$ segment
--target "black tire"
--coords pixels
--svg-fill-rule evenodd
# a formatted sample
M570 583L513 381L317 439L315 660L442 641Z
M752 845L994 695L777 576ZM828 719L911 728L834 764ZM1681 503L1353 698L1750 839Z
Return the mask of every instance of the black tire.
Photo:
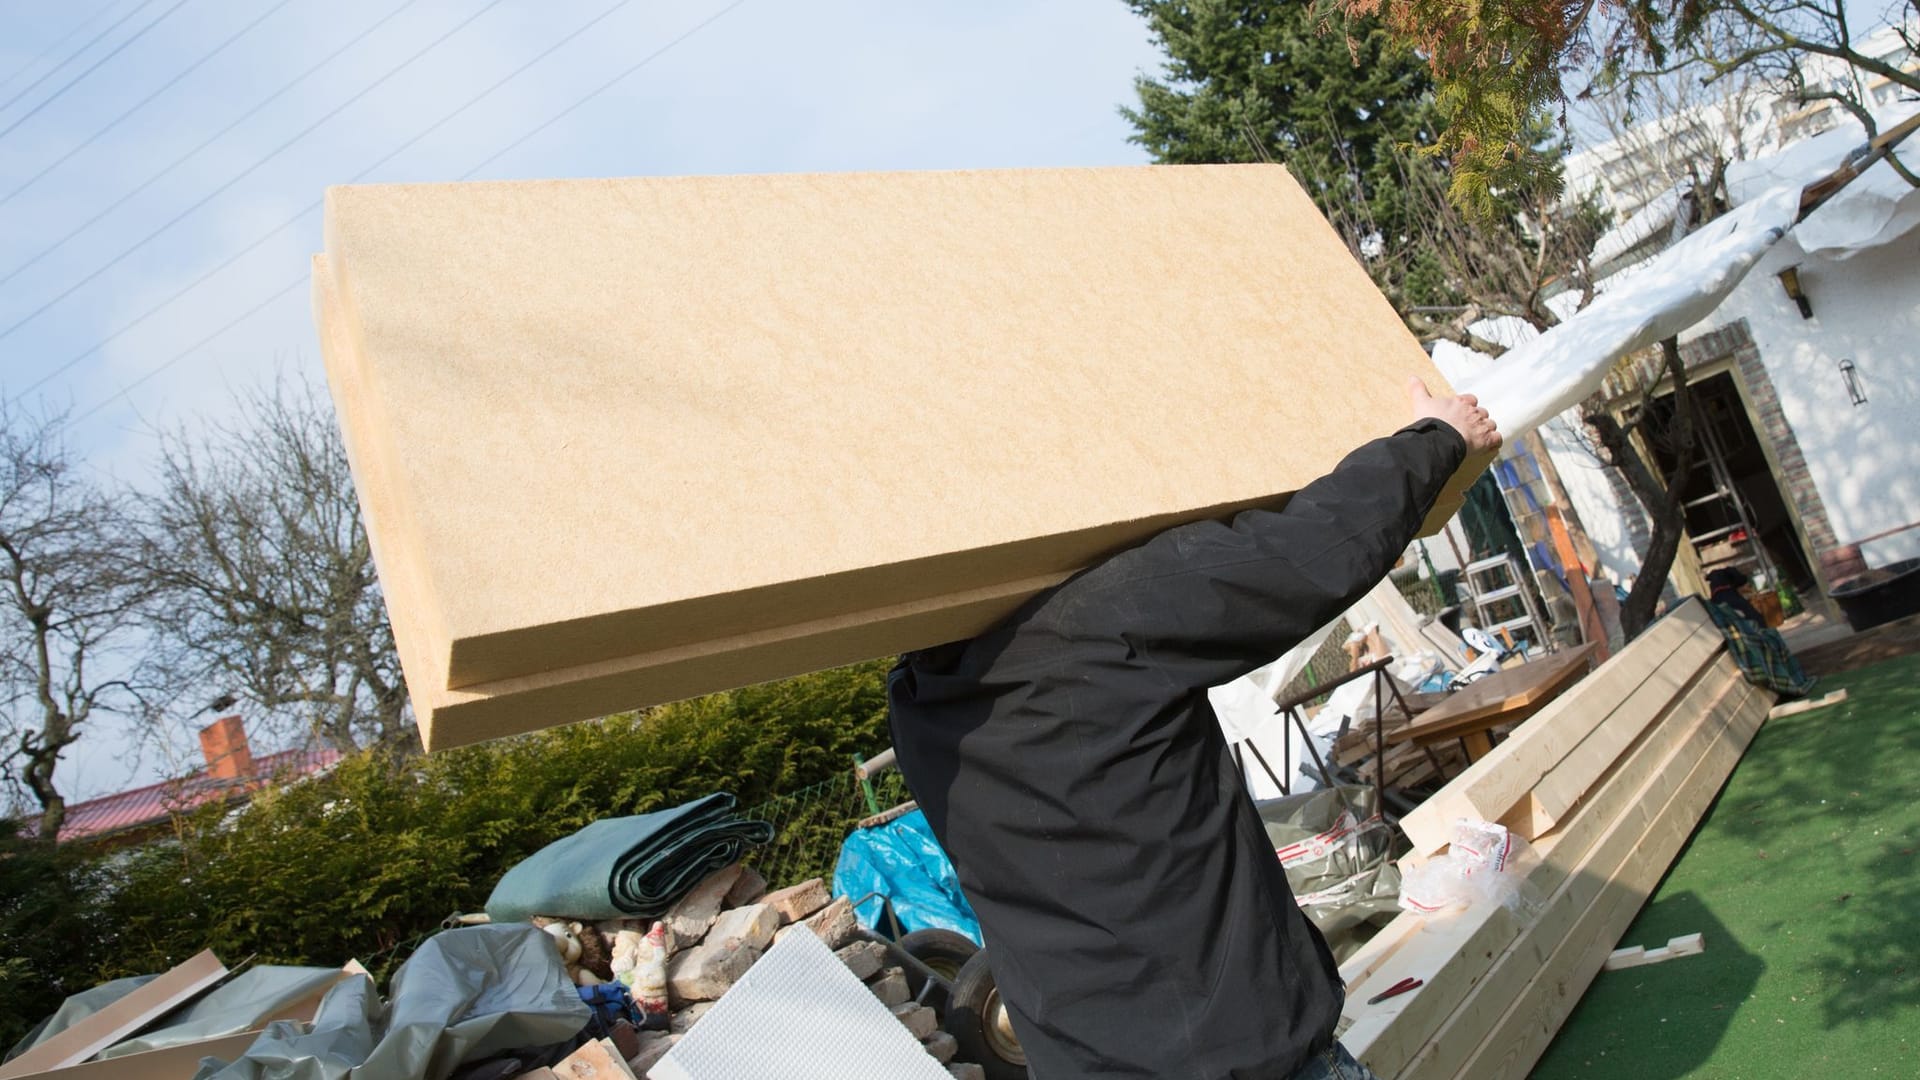
M944 1028L958 1043L955 1060L981 1065L988 1080L1025 1080L1029 1076L1024 1055L1008 1021L996 987L987 952L982 949L964 963L954 981Z
M895 945L930 968L950 985L957 976L961 968L980 948L970 939L954 931L930 928L911 932L901 937ZM923 990L927 981L920 972L908 966L905 971L910 995L936 1010L937 1015L944 1020L948 1006L946 992L937 987L923 996Z

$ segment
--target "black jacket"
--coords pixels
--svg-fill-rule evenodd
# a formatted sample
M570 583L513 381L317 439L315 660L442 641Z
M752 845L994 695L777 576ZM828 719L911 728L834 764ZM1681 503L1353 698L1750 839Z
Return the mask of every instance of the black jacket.
M997 627L974 639L907 654L888 680L892 727L899 764L979 914L997 978L1035 1077L1286 1077L1331 1041L1343 994L1327 945L1294 904L1279 863L1232 765L1205 690L1261 667L1340 614L1385 576L1464 457L1464 440L1449 426L1428 420L1359 448L1328 476L1298 491L1283 510L1176 527L1034 598Z

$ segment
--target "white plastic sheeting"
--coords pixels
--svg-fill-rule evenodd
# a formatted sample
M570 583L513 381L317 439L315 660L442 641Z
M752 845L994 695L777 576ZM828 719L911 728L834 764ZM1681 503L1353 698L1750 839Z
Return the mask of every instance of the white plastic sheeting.
M1475 394L1509 439L1528 432L1597 391L1618 358L1681 332L1710 315L1791 225L1798 208L1799 188L1781 187L1701 227L1614 288L1601 292L1588 307L1537 337L1514 348L1486 366L1472 369L1436 352L1435 360L1458 391Z
M1864 144L1864 130L1852 121L1832 131L1796 144L1773 156L1728 167L1728 188L1738 207L1679 241L1644 266L1609 280L1589 307L1486 364L1459 350L1436 349L1434 359L1458 391L1476 394L1510 439L1531 430L1595 392L1619 358L1682 332L1711 315L1765 253L1790 230L1807 253L1833 259L1896 240L1920 224L1920 194L1884 162L1875 163L1805 221L1795 226L1802 187L1834 171ZM1910 170L1920 171L1919 137L1895 151ZM1906 104L1876 116L1883 130L1914 112L1916 106Z

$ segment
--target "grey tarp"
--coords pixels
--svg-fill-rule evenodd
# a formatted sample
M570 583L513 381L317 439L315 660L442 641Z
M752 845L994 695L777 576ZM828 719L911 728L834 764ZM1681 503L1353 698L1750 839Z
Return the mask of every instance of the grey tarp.
M763 844L773 837L772 825L734 817L734 796L718 792L678 807L647 814L596 821L568 837L553 842L514 866L497 884L485 907L494 922L521 920L540 915L588 920L658 916L708 874L740 860L748 844Z
M244 970L204 996L159 1021L152 1030L107 1048L97 1056L104 1059L245 1032L261 1027L267 1019L322 990L341 976L338 968L260 965Z
M352 976L336 985L324 999L310 1031L290 1021L271 1024L240 1059L229 1065L204 1060L195 1080L443 1080L460 1065L524 1047L549 1046L575 1037L591 1018L548 935L525 924L494 924L445 931L427 940L393 977L390 1002L383 1006L367 976Z
M79 1021L105 1008L140 986L159 976L152 974L117 979L69 996L53 1014L45 1019L25 1036L8 1052L3 1060L11 1060L39 1043L60 1033Z

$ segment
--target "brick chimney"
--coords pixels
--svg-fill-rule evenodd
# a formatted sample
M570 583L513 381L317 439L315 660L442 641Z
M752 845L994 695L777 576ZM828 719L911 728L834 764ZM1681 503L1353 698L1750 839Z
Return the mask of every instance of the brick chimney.
M207 765L207 776L217 779L248 781L254 779L254 767L241 716L231 715L220 719L199 732L199 738Z

